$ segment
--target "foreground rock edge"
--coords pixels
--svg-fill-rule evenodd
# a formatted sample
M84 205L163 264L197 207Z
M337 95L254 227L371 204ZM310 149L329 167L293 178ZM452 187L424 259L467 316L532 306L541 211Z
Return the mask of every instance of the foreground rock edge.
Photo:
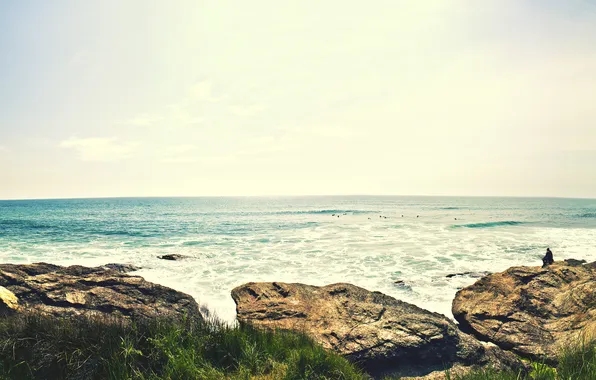
M244 284L232 290L232 297L236 303L238 321L266 328L277 328L304 332L324 347L332 350L363 366L368 372L376 376L386 374L427 378L441 378L447 368L461 373L474 369L492 367L498 370L520 370L525 368L523 363L514 355L496 347L483 344L470 335L461 332L453 322L443 315L428 311L378 292L373 292L350 284L340 283L320 287L296 283L269 282Z
M189 316L201 318L199 307L194 298L189 295L164 286L152 283L139 276L129 275L122 272L136 269L131 266L91 267L75 265L66 267L45 263L33 264L0 264L0 311L6 313L24 311L34 311L59 317L66 317L96 313L125 317L148 318L159 316L182 318ZM16 298L17 307L9 307L10 293Z

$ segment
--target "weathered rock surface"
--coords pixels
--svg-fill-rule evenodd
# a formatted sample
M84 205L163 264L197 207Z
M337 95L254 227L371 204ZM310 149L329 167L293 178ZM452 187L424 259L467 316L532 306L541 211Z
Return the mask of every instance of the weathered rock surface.
M471 336L459 331L455 324L441 314L433 313L377 292L371 292L353 285L340 283L319 287L300 284L274 283L248 283L232 290L232 296L237 306L237 317L240 322L248 322L257 326L304 331L322 345L362 364L372 374L390 373L405 376L423 376L435 371L442 373L446 368L494 365L498 368L521 368L521 364L514 355L505 352L495 346L487 347Z
M554 364L560 348L568 344L577 342L578 335L584 333L589 335L596 331L596 263L579 265L572 260L571 265L564 262L557 262L545 268L537 267L513 267L503 272L490 275L461 290L457 293L452 305L453 314L464 330L472 333L481 339L490 341L505 349L513 351L524 357L545 360Z
M43 263L22 265L4 264L0 265L0 295L4 303L6 298L1 289L5 289L15 296L20 310L33 310L58 316L78 315L90 312L96 312L124 316L144 317L165 316L177 317L186 314L200 317L197 303L191 296L166 287L145 281L142 277L127 275L115 270L100 267L92 268L77 266L64 267Z

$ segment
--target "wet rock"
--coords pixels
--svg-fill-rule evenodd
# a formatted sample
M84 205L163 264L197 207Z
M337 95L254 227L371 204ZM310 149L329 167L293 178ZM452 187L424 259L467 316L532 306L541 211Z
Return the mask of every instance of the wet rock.
M99 268L102 268L114 270L121 273L126 273L139 270L142 268L133 265L131 264L124 264L110 263L102 266Z
M177 254L165 254L167 255L158 256L158 258L165 260L169 260L176 261L188 258L188 256Z
M236 303L237 317L241 323L249 323L261 327L297 330L306 333L323 346L362 364L368 372L376 376L386 374L405 376L423 376L435 371L444 372L445 368L460 367L473 368L491 365L501 369L510 368L522 368L522 364L513 354L505 352L495 346L487 347L471 336L460 331L453 322L444 316L395 299L379 292L374 292L349 284L335 284L319 287L300 284L274 283L248 283L232 290L232 297Z
M556 262L546 268L536 267L513 267L503 272L493 274L483 278L471 286L458 291L452 305L453 314L463 329L484 340L492 342L505 349L510 350L524 357L555 363L561 348L568 344L576 344L580 334L596 332L596 263L575 266L562 262Z
M586 260L568 259L564 259L565 263L570 266L579 266L587 263L587 261Z
M411 286L407 284L404 280L395 280L394 283L396 287L404 289L411 290Z
M43 263L20 265L6 264L0 265L0 287L7 290L16 297L20 310L27 311L32 310L56 316L71 316L89 313L102 313L127 317L145 317L166 316L181 317L186 314L199 317L198 305L191 296L160 285L151 283L138 276L131 276L113 270L99 267L93 268L78 266L64 267Z
M451 278L461 276L467 276L473 278L481 278L488 275L492 273L492 272L487 271L483 271L475 272L470 271L466 272L456 273L446 275L445 277L447 278Z

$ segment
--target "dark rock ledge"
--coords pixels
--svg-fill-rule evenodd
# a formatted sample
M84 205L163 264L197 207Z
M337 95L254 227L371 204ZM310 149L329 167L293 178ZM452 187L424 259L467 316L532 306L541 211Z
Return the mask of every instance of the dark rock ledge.
M0 313L4 314L25 311L35 311L59 317L63 317L93 313L100 313L126 317L147 317L164 316L181 317L185 315L200 317L199 308L195 300L189 295L146 281L142 277L124 274L123 271L136 270L136 267L121 265L108 265L101 267L92 268L75 265L67 267L44 263L22 265L6 264L0 265Z

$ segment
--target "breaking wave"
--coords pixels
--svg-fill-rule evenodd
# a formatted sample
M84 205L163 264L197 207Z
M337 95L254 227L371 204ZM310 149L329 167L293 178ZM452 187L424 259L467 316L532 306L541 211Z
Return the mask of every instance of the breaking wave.
M450 226L453 228L488 228L506 226L512 226L526 224L525 222L515 221L500 221L496 222L474 223L469 224L457 225Z

